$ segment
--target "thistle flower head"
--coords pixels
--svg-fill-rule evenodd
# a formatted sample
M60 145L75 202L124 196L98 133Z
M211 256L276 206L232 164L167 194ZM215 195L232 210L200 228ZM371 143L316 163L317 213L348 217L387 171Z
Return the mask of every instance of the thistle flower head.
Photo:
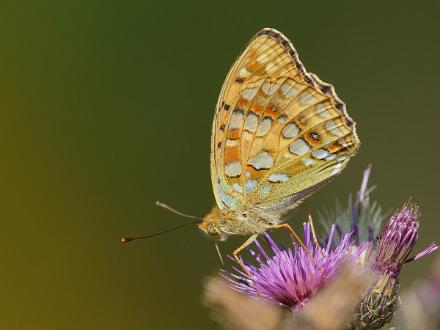
M438 247L434 243L413 258L407 258L416 243L418 236L419 223L418 220L419 214L418 207L413 203L407 203L390 218L378 240L376 247L376 253L373 268L376 272L376 280L373 286L365 293L354 318L354 323L357 329L379 329L391 320L396 310L400 286L398 277L403 264L409 261L417 259L432 252Z
M390 219L386 225L382 234L379 239L377 248L376 259L376 267L380 272L388 274L395 277L398 275L401 266L406 260L409 254L412 250L417 241L418 235L419 222L417 220L419 216L418 207L412 203L408 203L403 206L401 210L397 211Z
M331 280L346 257L356 258L366 249L368 244L361 247L353 249L351 234L344 234L336 248L331 248L335 227L333 226L329 235L330 239L325 249L316 246L313 241L309 223L304 225L304 243L311 255L297 243L293 242L293 248L279 248L269 235L265 234L265 241L268 245L269 255L259 241L255 241L257 251L249 250L256 262L256 265L245 263L245 272L235 267L235 274L224 271L223 275L235 289L249 295L261 297L269 301L294 310L302 308L315 293Z
M434 243L413 257L409 256L417 241L419 225L419 208L413 203L407 203L390 218L381 234L379 235L381 224L386 217L377 203L370 201L368 183L370 167L364 173L361 187L355 199L349 198L348 207L344 208L338 203L335 211L322 214L324 227L329 229L321 237L321 247L316 244L309 223L304 224L304 248L294 241L291 247L281 248L266 234L263 241L268 245L264 249L260 241L255 241L256 249L249 251L253 258L252 263L242 259L244 270L239 266L234 267L234 273L223 270L222 275L229 281L229 285L240 292L263 299L294 311L301 309L321 289L331 281L345 260L353 262L359 270L367 268L367 272L372 272L373 280L367 290L362 293L359 304L355 311L350 326L357 329L379 329L392 319L396 311L400 288L399 274L404 264L428 255L439 247Z

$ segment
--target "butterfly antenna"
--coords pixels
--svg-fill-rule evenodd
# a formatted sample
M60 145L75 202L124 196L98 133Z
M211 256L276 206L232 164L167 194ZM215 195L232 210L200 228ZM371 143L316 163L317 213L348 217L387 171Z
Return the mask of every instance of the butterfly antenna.
M220 260L223 267L225 267L225 266L220 250L217 242L215 242L215 247L218 254Z
M120 240L121 243L127 243L135 240L153 238L151 237L159 236L168 232L173 231L186 226L199 223L198 219L197 221L194 221L182 224L156 233L144 236L132 237L122 237Z
M156 201L156 205L165 209L166 209L171 212L181 216L183 217L190 218L194 219L203 220L202 218L186 214L183 213L178 211L175 209L159 201Z

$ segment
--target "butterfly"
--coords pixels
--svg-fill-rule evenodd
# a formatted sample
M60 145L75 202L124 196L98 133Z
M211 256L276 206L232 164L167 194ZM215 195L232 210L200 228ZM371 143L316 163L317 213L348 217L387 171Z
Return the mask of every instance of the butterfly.
M244 50L235 62L227 75L219 96L213 121L211 143L211 178L216 205L198 226L214 240L224 240L231 235L244 235L250 238L232 253L237 260L237 254L268 229L287 227L297 237L292 228L285 222L287 214L312 193L333 179L346 165L349 160L359 150L360 142L356 133L355 123L346 112L345 105L337 96L332 85L323 82L315 74L307 72L291 42L280 32L271 28L265 28L252 37Z

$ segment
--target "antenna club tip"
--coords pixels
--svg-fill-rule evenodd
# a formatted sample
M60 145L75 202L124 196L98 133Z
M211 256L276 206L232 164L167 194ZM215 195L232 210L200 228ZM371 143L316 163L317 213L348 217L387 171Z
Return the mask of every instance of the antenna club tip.
M122 237L120 240L121 243L127 243L133 240L133 238L129 237Z

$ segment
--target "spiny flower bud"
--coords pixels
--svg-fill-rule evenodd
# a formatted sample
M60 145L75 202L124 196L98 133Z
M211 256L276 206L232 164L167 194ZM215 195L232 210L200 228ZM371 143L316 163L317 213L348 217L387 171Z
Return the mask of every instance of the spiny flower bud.
M398 296L400 285L397 278L387 277L381 277L374 287L368 290L355 314L354 319L353 329L379 329L381 328L392 319L397 307Z
M418 236L419 223L417 219L419 215L418 207L412 203L408 203L403 206L401 210L395 213L388 222L378 243L376 258L376 267L379 272L385 273L397 277L401 266L405 261L416 243Z
M383 232L378 241L373 269L376 271L377 278L374 286L366 292L355 315L354 324L356 329L379 329L391 320L396 310L400 285L398 279L401 267L406 261L417 240L419 224L417 220L419 215L418 208L415 204L409 203L403 206L401 210L396 212L390 219L385 227Z

